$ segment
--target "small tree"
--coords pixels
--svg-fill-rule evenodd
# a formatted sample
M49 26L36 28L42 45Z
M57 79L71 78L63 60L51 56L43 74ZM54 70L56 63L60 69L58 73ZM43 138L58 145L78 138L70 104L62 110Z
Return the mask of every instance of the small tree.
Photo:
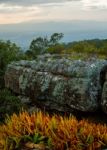
M64 36L63 33L53 33L55 34L51 35L50 42L51 45L55 45L59 43L59 42L63 37Z
M48 41L48 38L47 37L41 38L43 37L39 37L33 40L30 45L29 49L26 53L29 57L36 58L37 55L46 53L47 52L51 52L47 50L54 49L56 52L55 48L58 49L58 46L60 47L62 46L60 46L59 45L59 42L63 36L63 34L61 33L54 33L54 35L53 33ZM56 44L57 46L55 46Z
M47 46L48 48L48 42L49 44L47 37L41 38L43 37L39 37L35 39L31 42L30 47L30 51L32 51L32 54L36 55L41 54L43 54L46 50Z

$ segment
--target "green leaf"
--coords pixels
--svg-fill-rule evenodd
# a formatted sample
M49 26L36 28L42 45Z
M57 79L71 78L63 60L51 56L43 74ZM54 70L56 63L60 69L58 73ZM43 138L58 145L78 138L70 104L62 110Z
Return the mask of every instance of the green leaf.
M93 136L89 134L86 140L86 143L90 144L93 143L94 139L94 137Z
M25 142L30 141L32 142L33 140L31 136L29 135L26 135L22 136L21 140L22 138Z
M50 137L47 142L48 147L51 148L52 146L52 141Z

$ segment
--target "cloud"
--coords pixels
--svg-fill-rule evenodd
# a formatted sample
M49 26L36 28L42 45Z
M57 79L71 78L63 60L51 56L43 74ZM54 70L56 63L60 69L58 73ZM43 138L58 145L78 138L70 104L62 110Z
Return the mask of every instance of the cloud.
M0 0L0 4L4 3L7 4L21 5L27 6L28 5L42 4L55 3L69 2L74 1L82 1L80 0L10 0L12 1L8 0Z
M43 4L52 3L56 3L59 2L57 3L61 2L65 2L70 0L50 0L52 1L48 0L20 0L22 1L18 0L10 0L12 1L8 0L0 0L0 3L11 4L20 5L24 5L24 6L28 5L39 4Z
M0 24L6 24L15 23L19 23L29 21L35 20L39 19L40 14L42 13L42 9L40 7L34 6L27 6L13 5L15 6L8 4L1 4L0 7Z
M13 5L11 5L7 4L9 5L5 4L1 4L0 7L0 14L3 13L19 13L20 11L20 13L24 11L26 12L30 11L34 11L39 12L40 10L38 7L34 6L29 6L25 7L27 6Z
M107 10L107 0L82 0L84 10L85 9L86 10L91 10L89 9L95 10L93 9L97 10L96 9L100 10L98 9L103 10Z
M73 4L77 1L66 0L68 1L62 0L60 0L59 4L57 0L57 3L56 0L53 0L53 3L48 0L46 1L48 2L41 0L35 0L36 4L33 5L28 5L23 3L23 5L15 4L17 3L12 4L8 3L1 3L0 6L0 24L18 23L29 21L52 21L63 20L67 20L72 19L71 15L74 8L72 7L74 6ZM20 2L24 2L25 1L23 0ZM7 1L5 2L9 2L11 1ZM37 5L37 3L38 3L40 4ZM33 0L32 1L33 3Z
M54 21L58 21L85 20L93 20L102 21L107 20L107 4L106 0L10 0L0 0L0 24L9 24L13 23L30 22L39 22Z

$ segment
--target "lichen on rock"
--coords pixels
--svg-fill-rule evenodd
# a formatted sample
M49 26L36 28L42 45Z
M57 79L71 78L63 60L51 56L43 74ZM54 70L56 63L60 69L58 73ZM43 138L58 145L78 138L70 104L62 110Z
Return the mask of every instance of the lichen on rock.
M77 110L87 112L92 112L98 109L102 106L104 108L107 102L106 86L105 79L103 84L101 84L101 73L104 67L107 67L107 62L106 60L102 60L94 59L85 61L79 60L72 60L64 58L58 59L44 59L38 58L37 60L33 61L22 61L14 62L9 65L8 66L5 75L5 86L10 89L14 91L13 92L30 97L34 102L44 106L45 107L49 109L54 109L64 111L68 111L72 112L73 110ZM106 70L104 74L104 76L105 76L107 69L104 70ZM106 113L107 111L107 110L103 109ZM102 94L103 91L103 96Z

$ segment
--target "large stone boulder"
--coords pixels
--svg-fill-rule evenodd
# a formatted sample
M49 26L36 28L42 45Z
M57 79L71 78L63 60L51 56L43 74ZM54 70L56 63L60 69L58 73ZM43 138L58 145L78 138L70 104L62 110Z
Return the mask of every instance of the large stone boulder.
M105 66L104 68L103 66L102 72L101 70L100 76L101 80L100 78L101 81L102 87L102 93L101 102L101 106L103 110L103 111L107 113L107 66Z
M84 61L78 60L72 60L63 58L59 59L60 58L54 59L51 58L43 59L40 58L38 59L34 61L26 61L12 62L12 63L8 65L5 75L5 86L10 89L14 92L20 95L24 95L30 97L30 98L35 104L39 105L44 108L49 109L54 109L54 110L66 112L67 111L72 112L73 110L77 110L85 112L93 112L100 108L101 101L102 103L102 107L104 107L104 111L106 110L105 107L106 96L104 94L107 90L106 85L107 87L107 81L105 84L101 72L105 72L104 71L107 65L107 61L105 60L94 60L96 59ZM104 83L103 96L102 95L102 89Z

